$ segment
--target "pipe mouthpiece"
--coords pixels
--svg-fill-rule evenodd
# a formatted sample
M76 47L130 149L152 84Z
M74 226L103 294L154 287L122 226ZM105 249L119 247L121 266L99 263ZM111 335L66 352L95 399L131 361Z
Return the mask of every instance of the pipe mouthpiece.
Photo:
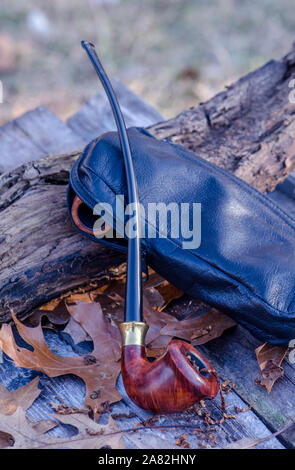
M87 47L95 48L94 44L91 42L84 40L81 41L81 46L85 49L87 49Z

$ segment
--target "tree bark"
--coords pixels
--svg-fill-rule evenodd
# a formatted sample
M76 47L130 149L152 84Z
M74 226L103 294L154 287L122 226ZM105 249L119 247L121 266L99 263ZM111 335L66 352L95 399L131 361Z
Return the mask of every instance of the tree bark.
M75 231L68 218L65 201L69 172L77 153L47 158L23 165L0 177L0 252L1 262L0 285L0 322L9 321L11 307L21 319L43 303L63 293L107 276L116 275L116 269L110 271L109 267L121 265L125 257L88 240ZM264 192L272 191L295 167L295 105L289 101L289 82L295 75L295 47L290 53L279 61L272 60L262 67L247 75L207 102L183 112L175 118L148 128L154 136L160 139L168 137L194 151L202 157L229 171Z
M257 70L245 76L209 101L194 108L185 111L175 118L152 127L150 131L158 138L172 138L175 143L179 143L196 152L203 158L210 161L234 174L263 192L268 192L274 190L278 183L282 182L295 167L295 104L290 103L289 96L291 89L289 85L290 81L295 75L295 44L292 50L283 58L279 61L272 60Z

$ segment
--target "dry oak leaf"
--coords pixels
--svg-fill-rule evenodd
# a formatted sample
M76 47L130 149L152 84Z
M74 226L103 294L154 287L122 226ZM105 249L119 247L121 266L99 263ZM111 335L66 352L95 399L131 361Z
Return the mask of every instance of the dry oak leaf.
M1 417L0 430L0 447L4 448L25 449L56 449L60 448L71 449L99 449L107 446L108 447L121 449L125 448L123 439L111 417L107 425L103 426L96 423L92 420L84 415L80 417L75 416L75 418L68 416L58 417L59 421L65 422L74 426L78 429L78 433L75 437L65 439L56 437L52 437L40 434L40 428L42 433L50 428L48 425L47 428L38 427L39 423L35 423L33 427L26 419L25 411L19 407L14 414ZM56 422L51 427L56 426Z
M78 435L68 440L65 444L67 448L76 449L98 449L103 448L122 449L126 448L122 435L119 431L112 417L110 415L107 425L101 425L92 420L86 415L82 413L76 413L78 414L64 415L54 415L58 420L65 424L68 424L75 427L79 431Z
M168 322L173 324L177 324L178 320L174 317L164 312L155 312L149 303L144 294L143 297L143 312L145 320L149 327L146 337L146 343L149 348L159 348L159 340L161 344L160 347L168 346L167 345L172 337L172 335L168 335L164 342L161 336L167 336L161 333L162 329L166 326Z
M56 325L64 325L69 322L70 316L66 308L65 299L60 298L52 300L48 303L43 305L26 319L26 323L33 326L37 326L45 316L51 324Z
M74 344L78 344L82 342L91 340L91 339L84 329L80 326L81 325L72 318L74 317L70 317L70 319L66 326L62 331L63 333L67 333L72 339Z
M288 347L280 346L276 346L266 343L264 343L255 350L256 355L259 366L261 371L260 375L255 379L255 383L262 386L266 388L268 393L270 393L274 384L278 379L284 375L284 370L281 365L284 358L287 352Z
M40 436L40 433L46 432L56 426L56 422L52 421L50 425L48 420L45 420L30 424L26 418L26 411L19 406L14 413L9 415L2 415L0 422L0 448L9 448L13 447L14 449L31 448L36 448L48 440L48 436Z
M112 403L118 401L121 397L115 386L120 369L119 359L121 354L120 350L119 331L104 316L99 304L90 304L81 302L69 308L70 313L92 338L94 343L94 349L91 355L79 357L61 357L53 353L48 347L45 341L41 325L34 328L27 327L18 320L14 314L11 314L20 335L35 350L31 351L18 346L15 341L11 326L7 324L3 325L0 331L0 339L3 351L15 362L17 366L40 371L51 377L55 377L67 374L73 374L79 376L86 384L86 395L85 404L93 409L95 414L100 412L103 403L108 402Z
M155 313L150 306L146 298L144 296L144 316L149 326L149 329L146 337L146 341L148 348L147 353L149 357L160 357L165 351L170 340L175 337L191 342L193 346L201 345L221 336L225 330L237 325L235 321L226 315L214 309L211 309L196 318L190 318L182 320L178 320L165 312L159 312Z
M191 318L178 321L168 322L161 330L161 335L175 336L184 340L190 341L194 345L200 345L212 340L221 336L225 330L236 325L236 322L226 315L214 309L212 309L202 314L196 318Z
M10 415L14 413L18 407L22 408L25 411L30 407L35 400L41 393L41 389L38 389L39 377L37 377L26 385L21 387L16 390L12 391L7 390L1 383L0 386L0 413L6 415Z
M182 291L167 281L165 281L157 287L157 290L162 297L163 299L163 303L158 309L160 312L166 308L170 303L173 299L174 300L181 298L184 294L183 291Z

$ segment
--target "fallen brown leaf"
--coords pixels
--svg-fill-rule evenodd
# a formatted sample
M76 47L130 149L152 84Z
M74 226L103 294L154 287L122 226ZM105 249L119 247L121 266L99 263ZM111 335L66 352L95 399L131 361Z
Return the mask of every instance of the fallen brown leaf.
M70 335L75 345L76 344L87 340L91 340L90 336L87 333L77 321L75 321L73 317L71 317L68 323L64 329L63 328L63 333L66 333Z
M145 282L144 285L144 289L147 289L151 287L156 287L160 285L164 282L165 282L165 279L156 272L153 269L149 268L148 273L148 278Z
M11 434L1 431L0 432L0 449L11 447L13 447L14 443L15 442L13 437Z
M10 325L4 324L0 331L0 337L3 351L14 360L18 366L43 372L50 377L54 377L69 374L75 374L84 380L86 387L86 395L85 404L93 409L95 414L100 412L104 402L117 402L121 397L117 391L115 385L120 368L119 362L120 356L120 339L118 329L107 320L103 314L99 304L81 303L68 307L71 315L90 335L94 343L94 350L90 355L81 357L61 357L55 354L48 348L40 325L34 328L27 327L23 324L12 314L20 336L35 349L33 351L20 347L16 343Z
M16 390L12 391L7 390L1 383L0 386L0 413L5 415L9 415L14 413L19 406L25 411L29 408L38 396L40 395L41 391L38 387L39 377L36 378L26 385L21 387Z
M125 449L126 447L122 435L119 431L112 417L109 415L108 425L101 425L92 420L84 414L78 414L66 415L61 416L57 414L56 418L63 423L73 426L79 431L78 435L70 439L65 442L67 448L74 449L98 449L106 447L109 447L113 449ZM48 444L45 448L49 448Z
M37 448L43 441L47 442L48 438L47 436L39 436L56 426L56 422L47 420L42 420L42 421L30 424L26 417L26 411L19 406L13 414L5 415L1 415L0 426L0 448L12 447L16 449L27 448Z
M37 434L32 428L27 421L25 411L20 407L12 414L1 416L0 433L0 448L5 448L9 447L20 448L30 447L31 442Z
M163 303L158 309L160 312L166 308L170 303L173 300L181 298L184 294L181 290L171 284L167 281L165 281L156 288L159 293L162 297L163 299Z
M281 365L284 358L287 352L288 347L276 346L265 343L255 349L257 359L261 372L259 376L255 379L255 383L256 383L266 388L268 393L270 393L274 384L278 379L284 375L284 370Z
M26 323L33 326L37 326L39 324L43 317L46 317L51 324L56 325L64 325L68 323L70 319L70 316L66 308L65 300L61 299L55 299L50 302L40 307L40 309L36 311L27 318L26 319Z
M40 310L49 311L54 311L58 306L61 302L61 300L59 297L48 302L40 307Z
M124 442L122 436L111 417L107 425L103 426L96 423L85 415L57 416L58 420L64 423L74 426L77 430L78 434L72 438L66 439L43 435L44 430L46 432L57 424L54 420L51 425L47 420L38 423L30 424L26 418L25 411L18 407L14 414L1 417L0 426L0 447L4 448L11 447L15 449L54 449L58 448L75 449L99 449L107 446L116 449L121 449L125 448Z
M148 347L152 349L156 349L166 347L172 337L171 335L166 335L161 333L161 331L165 326L168 322L172 323L178 323L178 320L170 315L164 312L155 312L152 308L144 294L143 301L143 307L144 317L149 327L146 337L146 343ZM166 336L166 338L163 337Z
M124 306L124 302L126 278L124 276L113 280L107 284L83 293L72 294L66 298L67 303L74 303L77 301L91 302L98 301L101 305L104 312L106 308L110 314L115 307ZM143 284L143 289L144 295L152 309L161 311L165 309L170 302L183 296L183 292L171 284L152 270L150 270L149 278L148 281ZM123 310L121 308L119 321L123 321Z
M150 272L148 281L144 285L144 294L151 306L155 310L162 311L168 306L171 301L182 297L184 293L179 289L171 284L155 272Z
M33 403L40 394L42 389L38 389L39 377L37 377L26 385L21 387L14 391L10 391L0 384L0 414L12 417L10 418L1 417L0 423L0 448L10 447L15 446L15 437L11 434L13 426L18 429L18 439L21 439L20 434L24 431L30 429L30 434L36 432L39 434L43 434L57 426L57 423L51 420L43 420L30 424L34 431L27 427L27 421L25 417L25 412ZM20 430L21 423L25 423L24 429Z
M46 419L36 422L30 422L30 423L34 430L35 431L40 434L44 434L48 432L50 430L58 426L58 424L54 421Z
M236 325L234 320L222 313L214 309L212 309L195 318L191 318L178 321L168 321L166 325L161 330L161 335L168 335L172 337L174 336L192 342L193 345L200 345L205 343L222 335L225 330Z

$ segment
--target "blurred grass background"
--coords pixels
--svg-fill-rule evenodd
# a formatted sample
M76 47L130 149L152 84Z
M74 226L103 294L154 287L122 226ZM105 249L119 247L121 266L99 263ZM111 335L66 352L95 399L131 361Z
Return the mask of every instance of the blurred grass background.
M0 11L0 76L4 90L4 101L0 108L0 124L42 103L64 119L77 110L79 106L96 93L98 89L97 79L80 45L81 38L95 42L103 62L110 75L117 77L161 112L167 118L174 116L183 109L208 99L226 85L272 58L279 58L287 52L295 38L295 0L260 0L256 2L247 0L67 0L1 0Z

